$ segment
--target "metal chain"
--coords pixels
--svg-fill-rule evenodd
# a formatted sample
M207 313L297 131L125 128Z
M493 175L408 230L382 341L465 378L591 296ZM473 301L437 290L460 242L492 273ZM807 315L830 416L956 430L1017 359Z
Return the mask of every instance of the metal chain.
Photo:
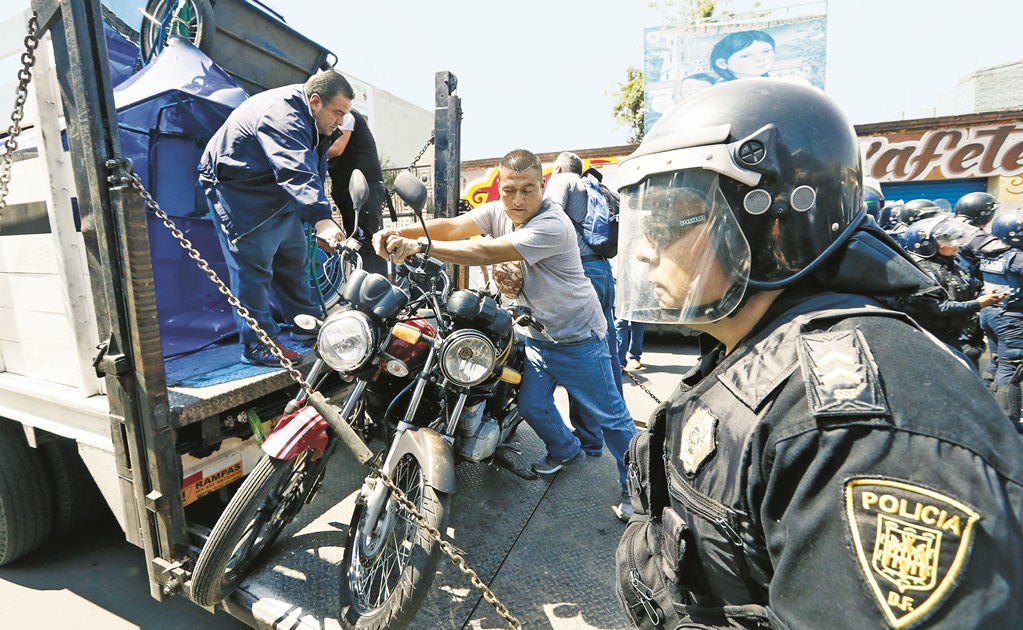
M6 199L9 192L8 186L10 182L15 151L18 149L17 136L22 132L21 123L24 117L24 108L28 95L28 86L32 78L32 68L36 62L35 51L40 43L37 35L38 27L38 16L34 11L28 22L28 32L24 40L26 51L20 56L23 66L18 72L18 83L14 109L11 115L12 124L9 128L7 138L4 144L5 150L0 159L0 227L2 227L3 214L7 204Z
M455 547L445 540L440 532L430 524L403 492L385 475L381 474L380 479L385 486L393 492L396 500L403 509L414 517L421 528L425 530L431 539L438 543L441 549L451 560L476 589L480 592L486 601L493 606L498 615L504 619L513 630L522 630L522 623L510 613L508 608L500 602L492 591L466 563Z
M657 404L661 404L662 401L659 399L645 386L630 372L622 372L625 374L642 390L648 394Z
M419 161L423 156L429 147L434 144L435 140L435 136L431 136L419 153L412 161L407 169L409 171L413 171Z
M236 311L281 364L295 382L299 384L308 397L312 395L312 388L290 360L285 357L282 350L260 326L209 265L144 187L139 176L133 172L130 177L122 177L122 182L135 188L142 198L178 241L180 245L207 275ZM480 579L477 573L468 567L463 557L457 553L454 547L443 539L439 531L431 526L417 508L383 471L377 462L367 463L384 485L392 491L396 500L440 546L443 551L470 582L495 609L499 616L505 619L513 630L522 630L521 622L509 613L508 609Z

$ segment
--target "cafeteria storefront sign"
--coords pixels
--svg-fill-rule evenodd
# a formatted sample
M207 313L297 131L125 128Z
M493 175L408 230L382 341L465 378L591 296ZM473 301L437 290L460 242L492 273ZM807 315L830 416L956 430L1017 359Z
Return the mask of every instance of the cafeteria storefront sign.
M914 134L901 133L882 136L861 137L860 142L865 174L883 182L915 181L922 180L976 178L997 176L1012 177L1023 174L1023 126L1011 124L935 130Z

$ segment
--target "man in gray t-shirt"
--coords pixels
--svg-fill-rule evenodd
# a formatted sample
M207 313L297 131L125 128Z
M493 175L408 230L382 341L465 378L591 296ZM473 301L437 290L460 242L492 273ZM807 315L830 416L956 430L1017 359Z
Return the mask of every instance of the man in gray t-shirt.
M529 337L526 344L527 363L519 393L519 408L524 418L546 445L548 454L533 464L534 471L548 475L585 458L579 439L570 431L554 404L554 390L560 383L587 413L592 431L601 432L618 465L623 503L615 508L618 515L631 513L626 486L625 452L636 428L615 383L612 361L605 338L609 331L593 287L583 272L575 231L566 215L543 198L542 164L534 154L518 149L504 156L498 168L500 199L456 217L427 221L431 242L426 241L422 227L417 225L379 231L374 237L374 245L379 255L401 260L420 252L441 260L464 265L489 265L519 260L523 283L517 299L532 309L555 342ZM489 235L494 238L463 240L477 235Z

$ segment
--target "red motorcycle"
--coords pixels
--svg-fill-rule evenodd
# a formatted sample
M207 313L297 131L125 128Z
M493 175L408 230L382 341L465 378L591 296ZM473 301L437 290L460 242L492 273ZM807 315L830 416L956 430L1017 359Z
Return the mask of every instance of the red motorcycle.
M387 446L378 454L380 467L433 528L444 532L455 481L454 467L457 461L487 462L502 466L529 480L537 478L534 472L521 469L508 457L510 439L522 420L516 401L523 360L523 342L515 326L529 326L542 334L543 328L525 308L503 308L487 293L466 290L452 292L441 262L418 255L400 267L395 282L360 269L351 272L342 289L342 308L321 323L316 349L319 358L311 371L310 380L337 374L352 385L337 415L366 439L382 438ZM322 480L326 462L340 440L319 412L307 405L304 391L290 403L286 413L262 446L265 455L238 491L211 532L191 575L192 598L207 607L224 598L252 568L286 523L314 496ZM374 473L370 473L360 490L342 565L340 622L347 628L401 628L413 618L433 579L440 548ZM412 183L399 177L395 188L420 216L427 191L411 174Z

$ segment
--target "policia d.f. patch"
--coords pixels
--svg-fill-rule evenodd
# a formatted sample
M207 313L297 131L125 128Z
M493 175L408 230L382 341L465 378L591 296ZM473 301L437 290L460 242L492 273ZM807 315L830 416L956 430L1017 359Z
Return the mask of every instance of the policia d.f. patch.
M845 482L846 515L859 565L888 623L895 628L909 628L935 610L952 589L970 554L974 526L982 516L959 501L929 489L905 482L879 478L856 478Z

